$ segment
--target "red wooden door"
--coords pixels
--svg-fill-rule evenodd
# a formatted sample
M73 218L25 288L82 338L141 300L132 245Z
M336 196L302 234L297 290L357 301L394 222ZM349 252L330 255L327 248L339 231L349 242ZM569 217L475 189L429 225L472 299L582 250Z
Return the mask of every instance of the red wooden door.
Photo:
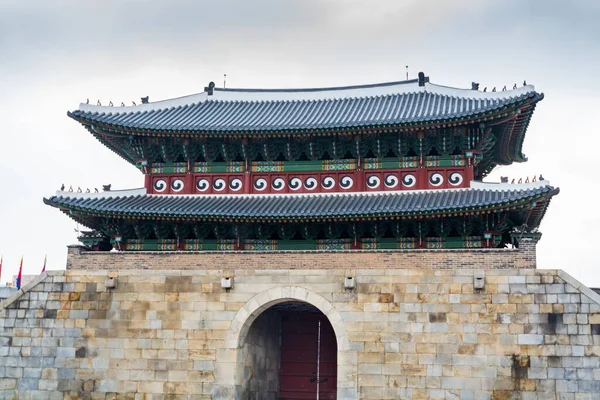
M281 360L280 365L280 400L318 399L323 400L336 399L337 381L337 343L332 326L323 314L309 312L291 312L282 314Z

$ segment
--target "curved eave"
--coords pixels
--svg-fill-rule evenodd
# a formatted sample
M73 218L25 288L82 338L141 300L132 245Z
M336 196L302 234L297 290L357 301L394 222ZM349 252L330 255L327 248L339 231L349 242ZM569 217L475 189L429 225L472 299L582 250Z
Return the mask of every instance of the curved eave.
M552 197L560 193L560 188L554 188L548 192L542 201L537 201L536 206L532 211L533 220L529 224L531 229L537 228L540 224L546 213L552 199Z
M507 138L502 138L505 142L505 146L498 146L499 157L504 165L514 162L526 162L527 158L522 152L525 136L537 103L544 98L544 94L542 93L536 95L535 100L530 103L521 113L515 122Z
M119 210L112 210L104 211L72 204L68 204L55 196L49 199L44 198L44 203L53 207L61 209L73 219L91 228L90 221L96 218L108 218L149 220L156 219L172 221L223 222L256 223L278 223L323 222L385 220L394 219L427 219L445 217L484 214L504 211L523 210L533 215L533 219L530 223L530 228L536 228L542 219L550 200L560 190L549 186L516 200L492 202L475 206L460 206L432 209L424 209L405 211L401 210L372 212L367 208L362 212L332 214L326 215L277 215L245 216L240 213L236 215L230 214L212 215L204 214L192 214L180 212L154 212L150 210L142 212L135 212ZM128 201L138 199L143 196L132 196Z
M66 115L87 126L98 126L113 132L128 135L132 134L150 136L181 136L192 137L200 135L228 136L232 135L253 136L266 134L271 135L287 136L291 134L312 134L316 132L324 134L333 134L341 132L353 132L358 133L374 129L393 129L402 128L410 130L415 130L427 127L441 128L451 126L457 126L479 122L484 122L494 118L503 117L502 113L514 107L528 103L535 103L544 97L535 91L517 98L512 102L506 103L497 108L445 118L408 121L401 121L390 123L367 123L341 124L337 126L320 126L296 128L287 128L283 129L254 127L245 129L234 128L230 129L160 129L149 127L137 127L103 122L86 116L79 111L68 111Z
M501 138L509 144L498 148L496 163L505 164L527 161L522 152L522 147L527 127L535 106L544 96L533 91L511 103L507 103L497 108L467 115L463 115L445 119L440 119L382 124L371 124L348 126L285 129L222 130L170 130L147 128L143 129L101 122L81 115L77 112L67 112L68 116L84 125L93 135L107 147L129 162L135 165L137 160L132 158L121 148L112 144L99 130L100 129L111 134L120 135L124 138L132 134L142 136L167 136L184 138L211 137L225 137L238 136L242 138L263 135L271 135L277 137L296 135L314 134L326 136L342 133L357 134L369 133L374 130L381 131L404 129L410 131L431 128L440 128L460 126L484 122L491 122L502 118L511 117L510 111L515 109L530 108L525 114L517 117L520 121L522 129L517 132L513 128L508 134L508 138Z

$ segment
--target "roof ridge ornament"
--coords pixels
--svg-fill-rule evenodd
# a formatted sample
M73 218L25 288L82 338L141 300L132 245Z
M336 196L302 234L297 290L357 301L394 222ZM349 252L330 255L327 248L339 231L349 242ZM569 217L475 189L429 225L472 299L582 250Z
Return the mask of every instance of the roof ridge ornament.
M216 84L212 81L210 82L209 82L208 86L204 88L204 91L210 96L212 96L214 91L215 85Z
M418 75L418 86L421 87L425 86L425 83L429 83L429 77L427 76L425 76L424 72L419 72Z

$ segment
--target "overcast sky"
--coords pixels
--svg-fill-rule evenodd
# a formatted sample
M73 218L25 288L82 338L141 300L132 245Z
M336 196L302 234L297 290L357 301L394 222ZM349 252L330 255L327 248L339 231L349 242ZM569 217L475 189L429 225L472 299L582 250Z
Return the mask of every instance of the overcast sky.
M517 178L542 174L562 191L552 202L540 229L544 234L538 248L538 267L563 269L589 286L600 286L600 262L598 258L600 219L598 214L600 150L599 118L600 102L600 1L517 0L495 1L463 0L280 0L190 1L114 0L91 1L69 0L0 0L0 170L2 179L0 202L0 255L4 255L3 283L15 275L21 255L25 255L24 274L38 274L47 253L49 269L64 269L67 244L76 243L75 223L57 210L44 205L41 198L51 196L62 184L92 188L111 183L115 189L141 187L144 179L139 171L96 141L83 127L65 115L86 100L129 104L148 94L151 101L201 92L210 80L222 85L223 73L227 74L227 87L316 87L372 83L404 79L407 64L412 78L423 70L433 83L468 88L473 80L490 88L528 81L547 96L537 107L523 145L530 162L500 168L488 178L494 181L501 175Z

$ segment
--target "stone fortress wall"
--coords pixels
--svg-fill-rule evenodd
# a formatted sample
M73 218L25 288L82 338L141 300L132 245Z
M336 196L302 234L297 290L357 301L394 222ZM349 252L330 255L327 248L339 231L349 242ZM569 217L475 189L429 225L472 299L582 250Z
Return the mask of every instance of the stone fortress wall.
M223 255L194 254L166 255L130 253L86 253L77 248L70 248L68 271L49 271L0 304L0 398L182 399L276 398L277 324L272 305L292 300L309 303L323 312L334 328L338 347L338 399L596 399L600 390L600 296L561 271L534 269L535 256L526 264L527 245L518 249L485 256L504 262L496 268L477 263L478 251L464 252L462 259L453 254L453 263L463 261L462 268L449 269L423 260L408 265L400 259L444 256L446 252L317 254L293 254L295 269L260 261L273 258L285 263L285 254L255 255L232 254L231 261L249 257L245 262L228 261L225 268L214 261ZM475 274L483 270L486 284L482 290L474 290ZM234 277L232 290L221 288L222 277ZM344 289L344 278L355 277L356 289ZM363 269L359 265L367 258L373 258ZM115 288L106 287L114 277Z

